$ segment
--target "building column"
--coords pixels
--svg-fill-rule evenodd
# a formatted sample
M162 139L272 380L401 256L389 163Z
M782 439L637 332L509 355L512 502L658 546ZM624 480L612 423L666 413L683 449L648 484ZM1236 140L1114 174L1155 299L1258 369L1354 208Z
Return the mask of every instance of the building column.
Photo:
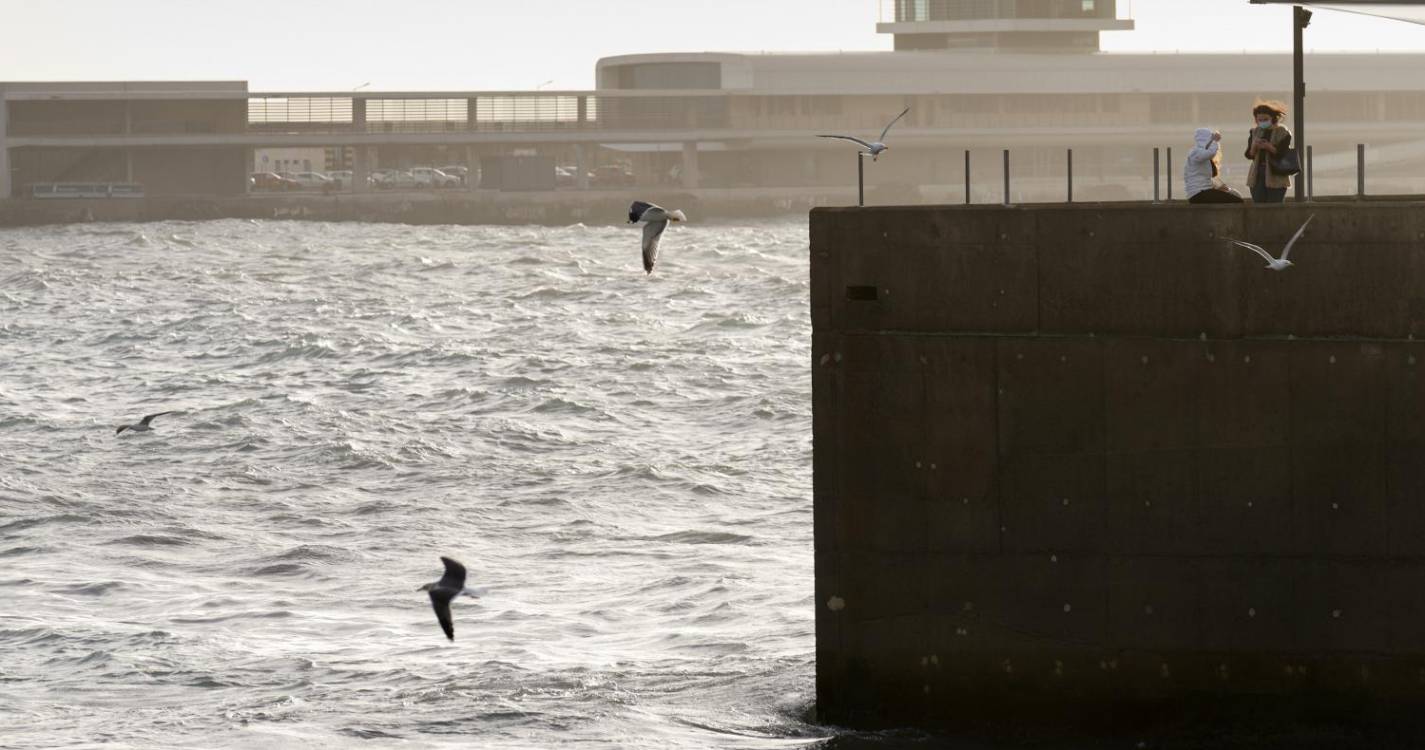
M239 157L242 167L240 174L241 178L241 182L237 190L235 194L242 195L249 193L252 189L248 182L248 178L251 173L259 171L256 164L256 147L243 147L239 149Z
M359 193L368 192L370 188L368 181L374 156L374 148L366 145L356 145L353 150L352 191Z
M684 189L697 189L700 185L700 179L697 146L697 142L683 142L682 147L681 182Z
M589 181L588 174L590 170L588 162L588 147L584 143L575 144L576 166L576 187L580 190L585 190L589 189Z
M464 147L465 159L465 165L467 169L466 183L465 187L467 191L473 191L478 188L480 179L478 173L479 165L476 153L476 147L472 144L468 144Z
M362 98L352 98L352 128L355 132L360 133L366 132L367 117L366 106L366 100Z
M133 172L133 153L131 147L124 149L124 170L123 181L126 183L131 183L134 181Z
M8 115L4 89L0 87L0 200L11 198L12 184L12 176L7 142L8 126Z

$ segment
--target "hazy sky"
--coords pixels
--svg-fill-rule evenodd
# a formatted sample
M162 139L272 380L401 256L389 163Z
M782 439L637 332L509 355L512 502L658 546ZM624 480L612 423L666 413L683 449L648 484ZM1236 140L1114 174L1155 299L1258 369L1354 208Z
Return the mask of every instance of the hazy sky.
M592 87L594 62L601 56L644 52L723 50L744 51L877 50L890 48L890 37L874 33L878 0L326 0L0 0L0 80L238 79L250 81L253 90L319 89L344 91L369 81L372 89L514 89ZM1103 34L1106 50L1229 50L1290 48L1290 8L1254 6L1243 0L1120 0L1120 17L1131 11L1138 30ZM1318 50L1394 49L1425 52L1425 26L1322 11L1308 30L1307 47Z

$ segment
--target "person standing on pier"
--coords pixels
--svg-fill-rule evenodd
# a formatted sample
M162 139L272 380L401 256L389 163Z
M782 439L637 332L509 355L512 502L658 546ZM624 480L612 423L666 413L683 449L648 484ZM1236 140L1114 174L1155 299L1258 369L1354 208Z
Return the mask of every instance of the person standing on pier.
M1245 155L1252 162L1248 174L1248 183L1254 203L1283 203L1287 189L1291 187L1290 175L1277 173L1271 167L1272 159L1285 154L1291 146L1292 134L1281 122L1286 113L1285 105L1279 102L1258 100L1252 111L1256 126L1251 131Z

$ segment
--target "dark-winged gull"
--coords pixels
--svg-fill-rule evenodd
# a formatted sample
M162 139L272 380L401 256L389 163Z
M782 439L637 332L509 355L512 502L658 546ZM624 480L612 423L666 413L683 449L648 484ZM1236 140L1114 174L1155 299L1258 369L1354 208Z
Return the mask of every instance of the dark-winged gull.
M475 598L480 598L465 588L466 570L462 564L450 558L441 556L441 560L445 567L445 573L439 581L423 585L419 590L428 592L434 610L440 625L449 640L454 641L454 632L450 604L455 597L463 595Z
M136 432L141 432L152 431L151 421L157 417L168 414L175 413L174 411L165 411L144 416L141 421L135 424L122 425L117 428L116 435L128 430Z
M877 141L869 142L852 136L823 134L817 137L847 140L857 143L866 149L865 154L871 155L875 162L880 154L889 148L884 142L888 133L894 125L910 111L910 107L906 107L901 113L886 126Z
M1266 268L1276 271L1281 271L1293 265L1288 259L1289 254L1293 246L1302 235L1306 227L1314 217L1313 213L1301 226L1286 245L1279 258L1274 257L1259 245L1229 238L1225 238L1238 246L1251 250L1268 262Z
M641 201L636 201L631 204L629 215L629 223L645 222L642 241L642 253L643 263L646 273L651 274L658 257L661 237L670 221L680 222L688 220L681 210L668 211L657 205Z

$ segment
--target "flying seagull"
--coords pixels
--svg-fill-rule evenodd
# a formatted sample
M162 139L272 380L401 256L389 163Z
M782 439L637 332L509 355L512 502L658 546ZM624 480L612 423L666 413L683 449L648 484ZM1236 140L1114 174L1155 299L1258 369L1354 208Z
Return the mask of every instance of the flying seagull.
M440 581L423 585L419 590L428 592L434 610L440 625L449 640L454 641L454 632L450 604L455 597L463 595L475 598L480 598L465 588L466 570L462 564L450 558L441 556L441 560L446 568Z
M1282 271L1294 264L1287 259L1293 246L1303 233L1306 227L1314 217L1312 213L1288 242L1279 258L1275 258L1263 248L1255 244L1229 238L1231 242L1240 247L1253 251L1267 261L1267 268L1276 271Z
M642 248L643 265L647 274L651 274L658 257L660 240L662 235L670 221L680 222L688 220L681 210L668 211L657 205L641 201L636 201L631 204L628 219L629 223L646 222L643 229Z
M116 435L128 430L136 432L141 432L152 431L151 421L157 417L168 414L175 413L174 411L166 411L144 416L141 421L135 424L122 425L117 428Z
M877 141L869 143L861 139L852 136L838 135L818 135L818 137L848 140L856 143L867 149L863 153L871 155L875 162L880 154L889 148L884 142L886 136L893 126L910 111L910 107L906 107L902 112L885 127Z

